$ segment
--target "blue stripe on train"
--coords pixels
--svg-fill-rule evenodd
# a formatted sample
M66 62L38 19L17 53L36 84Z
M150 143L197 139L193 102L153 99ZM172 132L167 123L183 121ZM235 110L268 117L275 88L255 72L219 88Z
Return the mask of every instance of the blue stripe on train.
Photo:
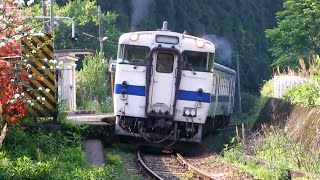
M203 93L199 94L198 92L194 91L179 90L178 99L178 100L195 101L199 101L207 103L210 103L210 93ZM124 92L129 95L144 96L145 96L145 86L126 85L127 86L125 86L121 84L116 84L115 87L115 94L121 94L121 92Z
M199 101L207 103L210 103L210 95L212 94L208 93L201 93L201 94L195 91L189 91L183 90L179 90L178 99L178 100L195 101Z
M117 94L121 94L122 91L125 91L126 94L131 95L141 96L145 96L145 86L128 85L125 86L121 84L116 84L115 87L115 92L113 93Z

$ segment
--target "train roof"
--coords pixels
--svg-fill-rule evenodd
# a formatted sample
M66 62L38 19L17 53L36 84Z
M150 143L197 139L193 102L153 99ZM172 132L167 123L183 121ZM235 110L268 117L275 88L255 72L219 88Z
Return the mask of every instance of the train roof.
M236 71L232 70L234 69L229 68L217 63L214 63L214 68L212 69L217 70L230 74L235 75L236 75Z
M156 47L160 44L164 47L170 47L174 46L181 51L181 52L185 50L205 52L210 52L215 53L215 47L213 43L207 40L202 38L181 33L169 31L168 29L164 28L161 29L156 31L139 31L126 33L121 35L119 39L119 44L125 44L141 46ZM133 39L133 37L135 38L137 39Z

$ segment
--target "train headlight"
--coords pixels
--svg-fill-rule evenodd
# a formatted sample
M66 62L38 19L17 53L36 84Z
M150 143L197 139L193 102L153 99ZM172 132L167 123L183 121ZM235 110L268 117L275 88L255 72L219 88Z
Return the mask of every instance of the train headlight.
M205 42L202 40L196 40L196 46L200 48L203 48L205 46Z
M139 35L137 33L133 33L132 35L131 33L130 40L133 41L137 41L139 39Z
M183 116L192 117L196 117L197 113L197 109L195 108L193 108L185 107L183 112Z
M188 116L191 114L190 110L186 108L184 112L185 115Z
M192 117L193 115L193 118L196 114L196 112L193 108L190 113Z

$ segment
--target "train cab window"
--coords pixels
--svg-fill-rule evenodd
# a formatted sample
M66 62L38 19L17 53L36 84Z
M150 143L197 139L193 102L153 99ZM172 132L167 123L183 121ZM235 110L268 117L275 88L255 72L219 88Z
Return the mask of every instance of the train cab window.
M190 51L184 51L182 54L183 59L184 63L183 68L185 70L204 71L203 72L211 71L213 67L214 55L213 53L202 52Z
M208 53L208 71L213 72L214 60L214 55L216 54L212 53Z
M147 56L150 50L149 47L140 46L126 45L120 45L118 52L118 60L121 62L118 62L123 64L140 65L145 65L147 60Z
M173 72L174 58L173 54L161 53L160 52L157 56L156 71L162 73L171 73Z

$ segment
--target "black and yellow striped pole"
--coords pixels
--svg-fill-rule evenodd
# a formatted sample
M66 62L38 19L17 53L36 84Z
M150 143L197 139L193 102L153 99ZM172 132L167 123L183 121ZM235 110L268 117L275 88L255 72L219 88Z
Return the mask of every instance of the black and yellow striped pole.
M32 106L28 106L28 112L34 117L52 117L56 118L57 114L57 96L56 79L54 70L57 62L54 59L54 45L53 38L51 34L43 34L43 35L28 37L23 37L21 41L21 48L22 58L29 58L28 62L29 67L28 70L23 70L23 74L28 77L28 81L29 87L25 88L25 93L28 98L33 100Z

